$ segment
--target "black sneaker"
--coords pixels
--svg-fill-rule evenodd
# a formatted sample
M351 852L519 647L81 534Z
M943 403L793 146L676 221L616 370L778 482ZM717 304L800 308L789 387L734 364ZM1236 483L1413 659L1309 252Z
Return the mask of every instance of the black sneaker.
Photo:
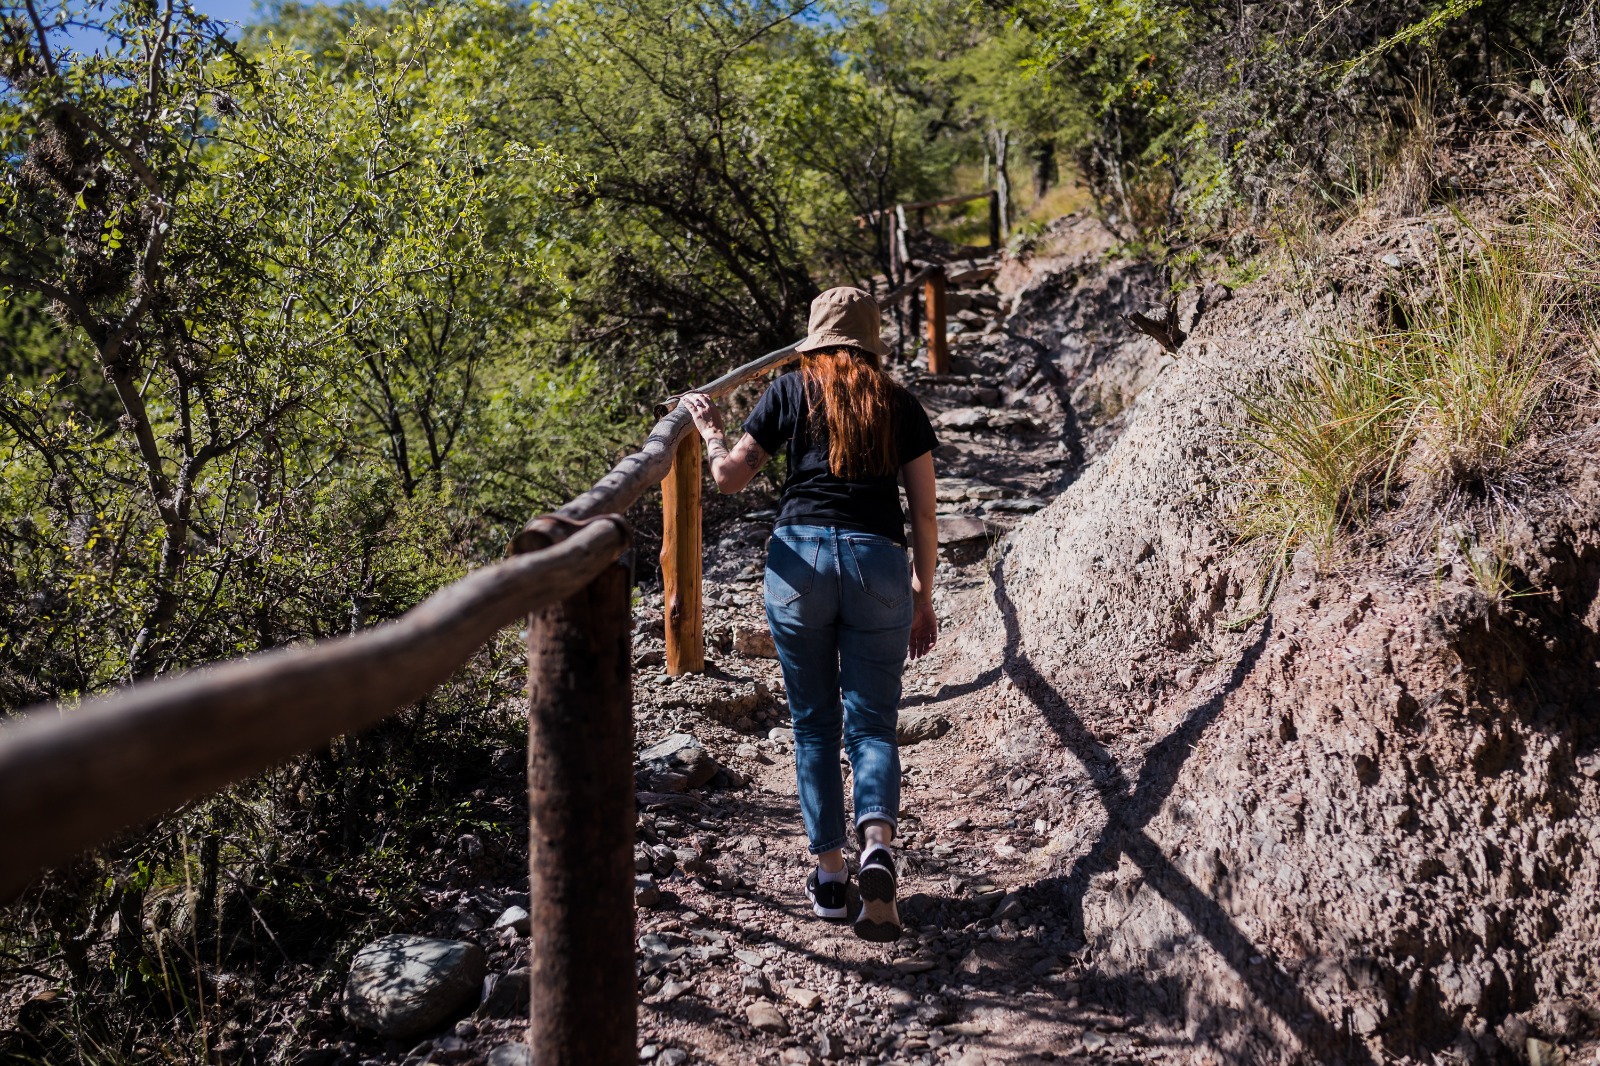
M807 880L806 893L813 906L813 911L817 916L828 919L841 920L848 917L847 902L848 880L837 882L821 882L817 869L813 868Z
M897 883L894 861L889 848L880 845L872 848L862 858L858 880L862 906L854 924L855 933L864 940L875 942L893 942L901 936L901 924L895 902Z

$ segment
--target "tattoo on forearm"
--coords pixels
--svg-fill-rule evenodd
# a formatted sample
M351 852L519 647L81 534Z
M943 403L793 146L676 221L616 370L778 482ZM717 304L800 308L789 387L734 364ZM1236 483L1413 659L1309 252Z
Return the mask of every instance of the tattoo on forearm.
M713 437L708 440L707 445L709 457L713 460L726 459L729 453L724 437Z

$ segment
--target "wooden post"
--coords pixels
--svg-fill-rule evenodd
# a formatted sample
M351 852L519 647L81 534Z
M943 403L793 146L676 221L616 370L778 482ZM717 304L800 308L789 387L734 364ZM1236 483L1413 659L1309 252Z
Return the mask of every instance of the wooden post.
M881 218L882 232L888 249L889 267L888 280L891 290L902 281L902 266L898 251L898 242L896 238L895 227L891 214L886 211Z
M702 591L701 470L703 443L697 432L690 431L678 445L670 471L662 483L663 505L663 536L660 560L663 579L663 604L667 673L672 676L702 672L705 668Z
M947 281L943 268L935 268L929 275L925 285L925 298L927 322L928 369L931 374L940 375L949 373L949 362L947 342L945 299Z
M911 262L907 238L907 224L904 206L896 206L895 211L895 238L898 258L902 270L909 272L911 268Z
M988 197L989 215L989 244L992 249L998 249L1001 244L1000 209L998 190L991 190Z
M621 563L609 566L580 592L529 617L529 711L530 1015L529 1041L534 1066L633 1066L637 1063L634 950L633 845L635 810L632 738L630 572Z

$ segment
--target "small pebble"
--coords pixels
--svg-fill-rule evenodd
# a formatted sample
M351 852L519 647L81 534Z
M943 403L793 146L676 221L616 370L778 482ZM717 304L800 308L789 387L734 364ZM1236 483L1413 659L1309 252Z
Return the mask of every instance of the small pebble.
M785 991L787 998L805 1011L814 1011L821 1004L822 998L820 994L810 989L799 986L788 986Z
M787 1036L790 1030L786 1018L770 1004L759 1000L746 1007L746 1016L751 1026L759 1031Z

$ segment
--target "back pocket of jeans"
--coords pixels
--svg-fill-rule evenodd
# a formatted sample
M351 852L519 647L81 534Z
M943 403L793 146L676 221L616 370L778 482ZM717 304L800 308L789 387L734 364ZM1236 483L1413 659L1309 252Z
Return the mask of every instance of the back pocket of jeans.
M844 540L853 561L857 577L866 594L889 608L900 607L911 595L909 563L905 549L887 538L878 536L845 536Z
M769 542L767 564L764 580L764 594L768 603L779 606L788 606L810 592L814 584L822 540L814 537L785 537L776 534Z

